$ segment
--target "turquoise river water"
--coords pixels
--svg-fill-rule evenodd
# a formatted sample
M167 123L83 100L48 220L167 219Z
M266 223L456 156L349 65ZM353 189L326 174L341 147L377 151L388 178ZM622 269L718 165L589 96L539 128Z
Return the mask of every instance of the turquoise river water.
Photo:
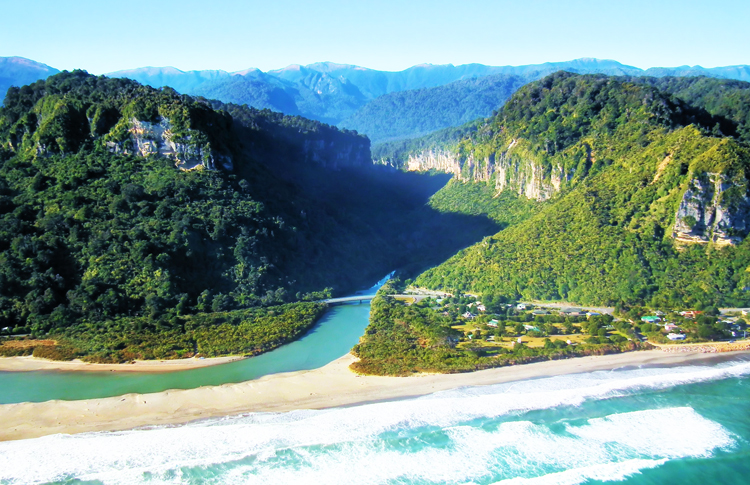
M0 372L0 404L24 402L40 402L54 399L75 400L114 396L130 393L144 393L157 392L169 389L188 389L203 386L246 381L270 374L319 368L348 353L358 341L368 323L369 304L333 306L310 331L301 339L262 355L225 364L178 372L160 373L110 372L66 372L56 371L34 372Z
M175 426L73 435L56 435L35 439L0 443L0 484L465 484L593 484L615 482L630 484L750 484L750 361L737 356L732 360L710 364L620 369L453 390L418 398L315 411L303 410L284 413L252 413ZM314 338L317 332L326 335L323 347L333 344L348 327L359 336L367 321L367 306L335 307L328 322L340 316L353 324L328 333L325 323L305 338ZM313 355L294 356L278 353L289 361L289 370L319 366ZM148 385L160 390L166 386L135 380L125 385ZM213 375L200 373L219 368L190 372L210 383ZM238 380L257 371L231 370ZM4 379L0 393L8 394L8 381ZM115 391L122 384L100 383ZM123 375L102 375L119 381ZM94 386L98 381L74 381Z

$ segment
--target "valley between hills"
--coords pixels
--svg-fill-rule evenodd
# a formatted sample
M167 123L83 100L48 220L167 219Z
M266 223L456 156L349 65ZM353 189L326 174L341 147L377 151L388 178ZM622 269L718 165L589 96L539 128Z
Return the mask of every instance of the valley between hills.
M534 361L636 350L666 340L668 322L689 342L729 339L746 324L739 314L728 321L717 307L750 307L750 222L749 163L750 83L725 77L742 77L745 69L636 71L613 61L580 60L564 63L501 69L484 66L417 66L403 73L385 73L329 63L268 72L220 73L143 70L98 77L79 71L57 73L32 64L40 79L8 89L0 115L0 329L29 345L0 345L0 354L98 363L261 354L304 336L326 311L325 299L354 291L395 270L372 304L369 326L352 352L360 358L351 368L365 374L402 375L423 372L460 372ZM580 305L613 307L616 315L552 315L518 307L519 301L570 301ZM416 302L387 296L424 287L446 295ZM662 326L641 318L663 311ZM676 312L689 309L701 312L687 317Z

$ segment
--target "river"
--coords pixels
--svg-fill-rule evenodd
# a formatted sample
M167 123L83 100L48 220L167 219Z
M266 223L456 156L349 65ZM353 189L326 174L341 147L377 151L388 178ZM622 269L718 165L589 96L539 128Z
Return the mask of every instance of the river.
M204 386L241 382L271 374L319 368L348 353L358 341L368 323L370 304L366 302L361 304L336 306L329 309L315 326L300 339L262 355L225 364L169 373L39 371L25 372L0 372L0 404L27 402L41 402L55 399L62 400L79 400L115 396L130 393L150 393L173 389L189 389ZM360 293L366 295L373 294L387 279Z

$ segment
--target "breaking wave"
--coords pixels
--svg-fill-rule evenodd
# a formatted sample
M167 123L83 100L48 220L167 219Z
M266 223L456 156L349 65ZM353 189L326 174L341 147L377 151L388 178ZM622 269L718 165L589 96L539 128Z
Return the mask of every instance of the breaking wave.
M718 450L733 448L738 438L721 425L702 416L688 405L661 407L657 400L647 401L644 409L615 412L608 406L605 414L575 413L578 405L674 387L679 385L750 375L750 362L738 362L709 367L686 367L598 372L447 391L420 398L317 411L297 411L286 413L255 413L171 427L158 427L120 432L59 435L0 444L0 484L65 482L73 479L111 484L150 483L373 483L426 483L577 484L592 480L619 480L674 459L710 457Z

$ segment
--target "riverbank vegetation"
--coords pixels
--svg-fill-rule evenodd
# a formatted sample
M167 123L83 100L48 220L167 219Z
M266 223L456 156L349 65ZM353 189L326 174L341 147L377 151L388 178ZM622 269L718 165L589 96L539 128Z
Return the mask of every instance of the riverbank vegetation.
M44 341L29 341L32 345L22 345L25 340L12 340L0 345L0 356L30 355L57 360L70 360L76 358L95 363L121 363L134 360L167 359L194 357L215 357L231 355L249 356L272 350L301 336L314 325L326 309L326 305L318 303L296 303L270 307L167 317L154 321L146 317L121 317L110 320L86 322L60 330L53 330Z

